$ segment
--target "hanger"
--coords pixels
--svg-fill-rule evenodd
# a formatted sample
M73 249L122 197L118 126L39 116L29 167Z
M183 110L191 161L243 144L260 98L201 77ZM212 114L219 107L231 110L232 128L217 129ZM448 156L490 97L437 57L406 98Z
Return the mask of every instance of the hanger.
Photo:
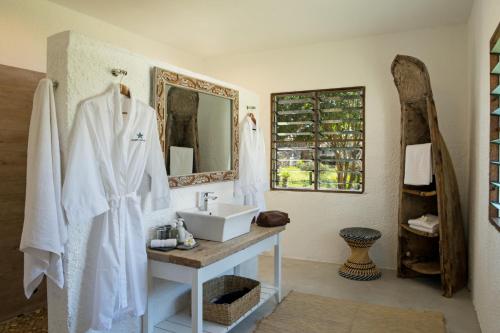
M247 113L247 115L251 120L252 121L254 126L253 127L252 129L255 131L256 129L257 122L256 124L256 119L255 115L251 112Z
M129 98L130 98L130 92L129 88L125 85L120 83L120 93L125 96Z
M125 96L129 98L130 98L130 89L125 85L122 82L124 76L123 74L120 80L120 93Z
M113 68L111 71L112 75L118 77L116 76L121 76L119 85L120 89L120 94L125 96L129 98L131 97L130 93L130 89L125 85L122 83L124 76L126 76L128 74L126 70L117 68ZM126 115L128 113L126 112L122 112L122 114Z

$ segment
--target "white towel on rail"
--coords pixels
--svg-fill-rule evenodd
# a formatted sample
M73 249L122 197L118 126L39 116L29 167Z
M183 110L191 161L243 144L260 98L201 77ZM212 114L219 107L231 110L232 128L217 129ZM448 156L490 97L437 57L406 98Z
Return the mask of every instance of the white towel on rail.
M432 183L433 172L431 150L431 143L411 145L406 146L405 163L405 167L404 184L411 185L428 185Z
M193 158L194 152L193 148L185 147L170 146L170 176L176 176L192 174L193 172Z
M64 284L64 279L62 257L67 237L66 223L63 216L61 202L61 174L60 149L52 80L42 79L39 83L34 96L33 105L29 130L27 164L26 193L24 223L20 246L20 250L24 252L24 288L26 297L30 298L42 280L45 275L61 288Z

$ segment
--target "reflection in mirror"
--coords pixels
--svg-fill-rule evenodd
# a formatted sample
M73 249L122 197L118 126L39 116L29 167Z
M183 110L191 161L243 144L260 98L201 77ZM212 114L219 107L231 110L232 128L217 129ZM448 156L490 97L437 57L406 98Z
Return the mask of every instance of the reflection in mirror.
M238 178L239 156L239 132L238 128L239 100L239 91L199 79L155 67L154 72L154 103L158 119L158 129L160 141L165 158L165 163L169 176L169 184L171 188L193 185L234 180Z
M193 90L165 84L165 108L167 117L165 134L168 152L166 159L167 172L171 176L178 176L196 173L219 171L227 171L231 169L232 154L231 143L232 130L231 126L232 112L232 103L231 99Z

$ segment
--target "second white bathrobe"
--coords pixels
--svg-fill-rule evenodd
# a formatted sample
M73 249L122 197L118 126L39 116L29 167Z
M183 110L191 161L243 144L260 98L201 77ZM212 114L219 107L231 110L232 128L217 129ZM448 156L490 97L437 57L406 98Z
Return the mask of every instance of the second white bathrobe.
M243 203L246 205L257 206L261 212L266 209L264 193L269 190L269 186L266 169L266 158L264 137L260 128L254 124L249 117L245 117L245 120L241 123L240 136L239 167L239 178L235 183L235 197L243 197Z
M95 285L81 292L89 293L91 318L88 327L97 330L107 330L111 328L113 320L126 315L140 316L144 314L147 295L147 259L142 221L142 213L139 190L147 177L149 181L153 209L168 208L170 199L168 181L157 129L156 115L154 109L132 97L128 98L120 94L118 85L114 85L107 93L83 102L77 114L72 135L63 189L63 205L70 224L83 222L93 217L93 227L97 228L96 237L89 240L88 247L95 247L96 258L87 258L86 268L92 272ZM122 112L128 112L127 117L122 116ZM90 265L91 259L96 263Z

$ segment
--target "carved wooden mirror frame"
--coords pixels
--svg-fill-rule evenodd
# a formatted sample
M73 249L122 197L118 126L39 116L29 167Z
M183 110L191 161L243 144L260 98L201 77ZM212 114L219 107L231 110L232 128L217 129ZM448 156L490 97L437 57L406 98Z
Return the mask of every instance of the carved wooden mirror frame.
M238 118L239 110L239 91L224 87L205 81L180 74L156 67L154 69L154 101L157 114L160 143L165 158L168 153L168 143L165 133L167 116L166 111L165 85L167 84L230 99L232 107L231 114L232 121L231 150L232 154L231 163L231 170L196 173L187 175L169 177L169 183L171 188L181 187L215 182L230 181L238 178L239 162L239 131L238 126L239 122Z

